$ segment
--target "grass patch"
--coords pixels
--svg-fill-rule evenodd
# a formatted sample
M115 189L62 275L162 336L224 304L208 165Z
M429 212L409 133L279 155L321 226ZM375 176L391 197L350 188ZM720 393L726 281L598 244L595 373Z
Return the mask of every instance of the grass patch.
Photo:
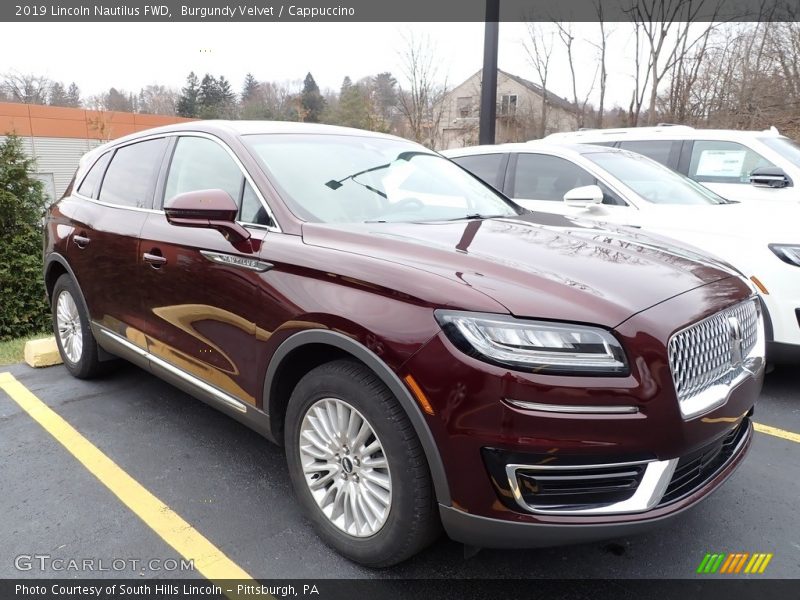
M18 363L23 361L24 355L24 346L27 341L44 337L52 336L52 332L40 332L42 333L6 341L0 341L0 366Z

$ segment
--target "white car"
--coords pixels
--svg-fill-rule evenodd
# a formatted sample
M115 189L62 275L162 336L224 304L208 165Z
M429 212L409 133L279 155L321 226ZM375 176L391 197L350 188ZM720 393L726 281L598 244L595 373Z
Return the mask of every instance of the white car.
M691 245L726 261L748 277L759 291L768 313L768 358L773 362L796 362L800 355L800 204L771 202L768 211L759 203L741 203L729 202L691 180L642 155L617 149L588 145L551 144L544 141L446 150L443 154L503 192L528 209L635 227Z
M800 145L773 129L762 131L715 130L676 125L663 125L655 127L609 129L593 129L553 134L544 139L550 143L585 143L616 147L645 155L702 184L727 199L742 202L765 200L779 200L800 202Z

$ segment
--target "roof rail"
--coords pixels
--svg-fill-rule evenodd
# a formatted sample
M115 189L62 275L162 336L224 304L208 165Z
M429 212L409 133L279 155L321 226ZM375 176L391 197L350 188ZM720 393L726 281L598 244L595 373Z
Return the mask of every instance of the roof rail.
M658 127L683 127L685 128L694 129L693 127L677 123L672 123L662 122L655 125Z

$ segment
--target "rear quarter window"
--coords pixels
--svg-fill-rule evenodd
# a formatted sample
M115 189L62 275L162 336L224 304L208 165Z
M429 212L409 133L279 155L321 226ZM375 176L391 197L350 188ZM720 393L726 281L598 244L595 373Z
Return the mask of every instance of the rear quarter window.
M112 154L111 152L107 152L100 157L89 170L77 190L78 194L93 199L97 199L102 178Z

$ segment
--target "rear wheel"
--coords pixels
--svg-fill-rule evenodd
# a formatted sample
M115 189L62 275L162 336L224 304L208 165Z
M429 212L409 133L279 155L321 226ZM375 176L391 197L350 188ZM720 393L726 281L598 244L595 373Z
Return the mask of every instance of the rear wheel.
M90 327L89 319L74 281L68 274L62 274L57 281L53 289L51 304L54 331L57 344L64 365L72 375L78 378L92 378L101 372L101 364L98 357L98 348Z
M408 558L429 544L440 531L431 479L423 450L404 411L388 388L365 366L352 360L338 360L315 368L301 379L291 396L286 417L286 448L290 473L296 493L320 535L327 543L349 558L367 566L380 567L390 566Z

